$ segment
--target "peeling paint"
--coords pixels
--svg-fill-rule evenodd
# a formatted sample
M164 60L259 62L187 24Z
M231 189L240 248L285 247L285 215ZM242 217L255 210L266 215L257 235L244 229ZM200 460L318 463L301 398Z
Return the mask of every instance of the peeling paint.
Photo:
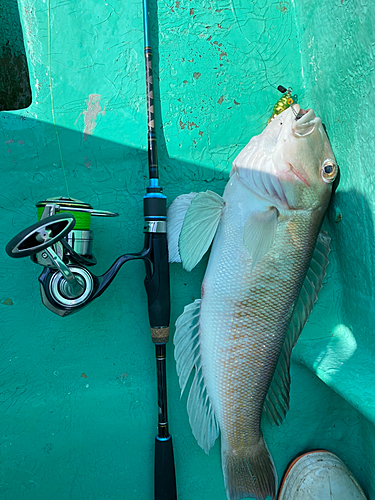
M189 130L193 130L194 128L198 128L198 125L194 122L189 122L189 121L185 123L180 120L179 125L182 130L186 128Z
M288 11L289 5L289 4L290 3L281 1L276 5L276 9L283 13L284 14Z
M100 105L101 94L90 94L87 102L87 109L82 111L75 122L75 125L78 121L79 118L83 113L84 117L84 123L83 140L85 141L88 135L92 134L97 124L96 121L99 114L103 116L105 115L105 109L107 108L102 109Z
M91 166L91 161L87 158L89 157L85 156L84 163L87 168L90 168Z
M1 303L1 304L6 305L14 305L14 302L11 300L13 299L8 298L4 299Z

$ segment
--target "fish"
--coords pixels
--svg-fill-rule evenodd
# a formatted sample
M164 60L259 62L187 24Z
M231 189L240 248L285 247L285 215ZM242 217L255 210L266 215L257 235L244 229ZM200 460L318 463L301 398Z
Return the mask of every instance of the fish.
M273 459L264 440L261 428L262 413L272 422L280 426L289 408L290 376L290 356L316 300L326 272L331 239L321 228L332 194L332 187L339 171L332 149L321 120L311 108L306 110L295 104L273 118L260 135L253 137L235 159L223 197L212 191L180 195L172 202L167 215L167 231L170 262L181 262L186 271L191 271L211 247L210 253L201 289L201 298L186 306L177 320L174 337L176 366L182 394L190 384L187 406L190 425L197 442L207 454L221 433L221 459L227 500L275 498L278 481Z

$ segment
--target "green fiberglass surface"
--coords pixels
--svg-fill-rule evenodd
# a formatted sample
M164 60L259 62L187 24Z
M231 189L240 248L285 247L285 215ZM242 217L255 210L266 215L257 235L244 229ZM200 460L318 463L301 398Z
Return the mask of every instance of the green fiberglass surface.
M374 153L374 15L374 1L337 0L333 2L216 0L163 2L151 2L160 180L169 203L179 194L210 189L221 194L234 158L254 134L261 133L280 95L276 86L292 87L302 107L313 107L325 124L341 170L341 183L324 225L332 239L331 261L323 291L293 353L291 407L282 427L262 426L280 476L288 463L299 451L322 447L337 453L354 472L369 498L375 498L375 414L373 317L374 261L373 255ZM0 254L1 362L1 445L0 498L26 500L149 500L153 494L153 451L157 420L155 360L148 324L143 263L127 263L105 294L81 312L63 319L53 315L40 302L38 279L41 268L29 260L10 259L3 249ZM140 251L143 244L142 198L147 184L147 150L142 1L96 1L18 0L19 19L13 3L0 42L15 54L20 52L19 24L22 29L33 103L25 109L0 112L1 204L1 245L38 219L35 203L50 197L70 195L103 210L119 212L119 218L93 218L95 274L102 274L121 253ZM207 457L193 438L186 413L186 397L180 397L171 341L168 346L168 385L170 429L174 441L179 500L225 500L218 442ZM207 258L189 274L178 265L171 265L172 326L185 305L198 298ZM10 3L1 0L4 13Z

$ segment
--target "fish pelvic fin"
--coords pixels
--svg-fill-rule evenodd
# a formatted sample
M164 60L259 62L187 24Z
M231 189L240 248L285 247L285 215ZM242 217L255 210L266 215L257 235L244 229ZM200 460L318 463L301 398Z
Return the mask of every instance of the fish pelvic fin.
M257 444L235 450L228 448L222 450L222 465L227 497L230 500L240 500L246 498L253 498L257 500L264 500L269 497L274 500L276 492L277 479L277 475L273 460L270 454L262 436Z

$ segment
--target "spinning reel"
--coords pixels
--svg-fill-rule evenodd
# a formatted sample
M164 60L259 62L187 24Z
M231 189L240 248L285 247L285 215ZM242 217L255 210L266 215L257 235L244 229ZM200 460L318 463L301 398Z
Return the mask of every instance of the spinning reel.
M81 309L103 293L110 284L123 264L129 260L144 259L146 266L146 277L145 284L149 299L149 311L151 315L154 308L158 309L159 293L159 269L150 258L151 248L154 253L159 247L150 241L157 239L157 232L165 233L166 224L159 215L154 221L147 220L145 229L146 237L145 246L142 252L123 255L116 260L106 273L100 276L95 275L87 268L97 264L92 252L93 235L90 226L91 216L113 217L119 215L111 212L94 210L92 206L75 199L61 197L48 199L37 204L40 221L22 231L7 244L6 251L9 256L19 258L30 256L33 261L45 267L39 278L42 301L47 308L59 316L67 316ZM157 206L164 203L164 198L154 198L152 210L162 212L166 209ZM164 324L168 326L169 316Z
M92 234L88 223L91 216L114 216L118 214L93 210L92 206L70 198L48 199L37 204L40 220L14 237L5 247L9 256L19 258L30 256L36 262L45 268L39 278L43 304L50 310L60 316L66 316L81 309L103 293L112 281L123 264L130 260L142 259L145 263L146 275L144 282L148 303L148 313L152 340L155 345L158 401L158 433L155 439L155 470L154 474L155 486L155 500L177 500L177 494L172 439L168 429L167 401L166 344L169 338L170 304L170 288L167 237L166 206L167 200L159 183L159 177L157 156L152 61L149 27L150 9L147 0L143 0L143 7L145 68L146 72L149 184L143 197L144 213L144 247L140 253L121 255L103 276L95 276L88 268L97 262L92 254Z

